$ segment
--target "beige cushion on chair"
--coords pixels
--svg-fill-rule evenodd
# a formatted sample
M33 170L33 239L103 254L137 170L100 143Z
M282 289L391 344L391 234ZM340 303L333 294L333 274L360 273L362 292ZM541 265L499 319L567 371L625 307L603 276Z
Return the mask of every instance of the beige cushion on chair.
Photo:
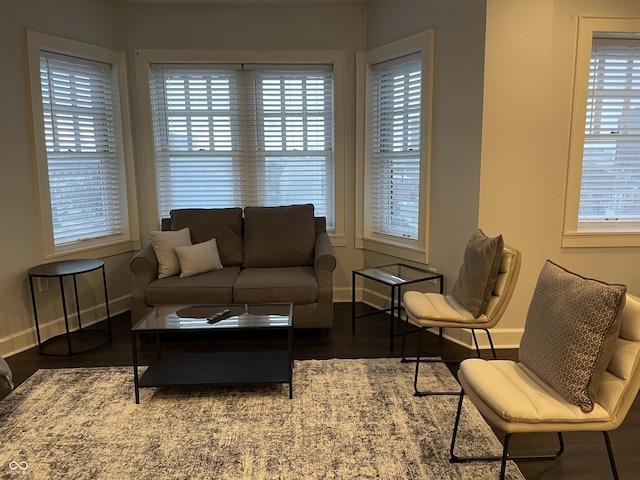
M450 295L443 295L435 293L424 293L416 291L407 291L404 295L403 300L406 311L411 313L411 321L419 325L421 320L429 320L429 326L435 321L442 320L448 324L452 322L472 322L476 320L473 316L464 306L460 304Z
M424 327L491 328L497 324L505 310L516 284L521 264L521 255L516 249L505 245L499 264L498 272L485 313L476 317L462 304L451 295L443 295L436 293L424 293L416 291L406 291L403 295L403 304L409 320L413 324Z
M592 421L600 419L605 421L608 417L608 413L603 407L598 405L590 412L585 412L579 407L567 401L523 365L509 360L494 360L472 359L465 359L461 364L459 374L466 379L470 388L464 390L481 398L484 403L490 405L494 412L506 421L536 424L543 422L582 422L586 419Z

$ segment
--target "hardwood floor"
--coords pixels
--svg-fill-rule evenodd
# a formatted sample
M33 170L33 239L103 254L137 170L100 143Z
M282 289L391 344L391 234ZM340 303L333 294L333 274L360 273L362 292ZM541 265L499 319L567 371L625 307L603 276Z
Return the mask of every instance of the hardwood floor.
M294 358L299 359L354 358L400 357L401 338L396 338L393 352L389 348L389 316L383 313L359 319L354 333L351 327L351 303L336 303L334 307L334 327L329 330L296 330L294 344ZM528 480L579 479L583 480L612 478L603 437L601 433L586 433L576 434L566 433L565 437L565 452L559 459L548 461L521 461L518 466ZM102 366L124 366L132 364L132 358L129 314L125 313L113 318L113 342L98 350L69 357L54 357L42 355L34 348L6 359L14 374L14 382L18 385L39 369ZM617 430L610 433L620 478L637 478L637 473L640 469L640 456L637 450L637 444L640 437L640 402L637 398L624 424ZM555 435L522 435L514 435L511 442L514 454L523 453L534 454L552 452L555 447ZM471 356L474 352L434 335L426 335L423 350L447 359L458 360ZM144 363L145 356L153 353L153 344L149 342L140 347L141 362ZM498 350L500 358L517 358L517 350ZM415 352L416 335L410 335L407 340L407 353ZM246 347L260 349L260 338L249 338L246 342ZM229 339L209 339L201 341L217 342L216 348L224 348ZM357 314L374 311L369 307L358 303ZM412 378L407 380L407 395L413 394ZM179 342L171 345L171 348L182 348ZM396 325L396 331L401 331L401 327ZM455 371L455 365L450 365L451 370Z

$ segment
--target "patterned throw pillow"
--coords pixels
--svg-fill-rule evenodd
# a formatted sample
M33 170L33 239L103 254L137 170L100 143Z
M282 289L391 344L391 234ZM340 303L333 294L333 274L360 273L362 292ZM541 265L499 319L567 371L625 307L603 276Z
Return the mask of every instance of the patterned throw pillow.
M524 333L520 344L519 361L560 394L567 401L580 407L585 412L593 411L595 398L601 377L611 358L620 327L618 312L624 305L626 290L625 285L611 285L595 280L581 277L547 260L540 274L528 311Z
M485 312L493 291L498 274L503 252L504 243L501 235L493 238L488 237L479 229L470 239L465 249L463 261L457 280L453 287L451 295L477 318Z

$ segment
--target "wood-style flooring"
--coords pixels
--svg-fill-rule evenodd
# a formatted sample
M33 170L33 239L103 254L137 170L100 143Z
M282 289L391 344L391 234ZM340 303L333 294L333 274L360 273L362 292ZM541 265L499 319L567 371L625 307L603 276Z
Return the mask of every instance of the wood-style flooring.
M400 357L401 338L396 338L393 351L389 347L389 316L383 313L373 315L358 319L354 333L351 326L351 303L336 303L334 307L334 328L327 330L296 330L294 344L294 358L299 359L354 358ZM612 478L602 433L565 433L565 452L559 459L544 461L518 461L520 469L528 480L550 480L563 479L598 480ZM132 364L130 317L128 312L112 318L113 341L99 350L72 356L56 357L41 355L36 347L6 359L12 370L17 386L39 369L102 366L123 366ZM640 402L637 398L623 426L610 434L619 474L621 479L631 479L640 478ZM555 435L523 434L512 437L513 454L530 454L549 453L555 451ZM452 360L459 360L474 355L474 352L430 333L423 338L423 351ZM152 355L154 347L152 341L140 346L141 363L144 363L145 355ZM248 338L242 347L259 349L261 343L259 338ZM228 340L206 339L213 348L227 348ZM499 358L517 358L517 350L498 350ZM415 352L416 335L409 335L407 342L407 353ZM366 313L374 310L365 305L357 304L357 313ZM407 379L407 395L413 395L412 379ZM183 348L178 342L170 348ZM398 325L395 330L400 332L403 327ZM415 397L416 403L422 399ZM455 364L451 368L455 372Z

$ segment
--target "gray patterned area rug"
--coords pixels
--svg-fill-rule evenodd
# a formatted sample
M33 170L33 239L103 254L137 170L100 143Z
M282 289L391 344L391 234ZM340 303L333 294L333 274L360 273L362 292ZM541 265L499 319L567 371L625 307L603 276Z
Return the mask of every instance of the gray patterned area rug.
M457 396L413 397L413 365L400 363L399 359L335 360L295 361L292 401L288 397L288 386L142 388L140 405L135 405L132 368L118 367L39 370L0 403L0 475L6 478L59 479L386 479L497 479L500 467L496 462L448 463L450 438L457 404ZM471 403L466 400L458 454L499 454L502 446ZM424 388L458 388L457 383L444 365L426 364L421 370ZM509 462L507 479L524 479L513 462Z

